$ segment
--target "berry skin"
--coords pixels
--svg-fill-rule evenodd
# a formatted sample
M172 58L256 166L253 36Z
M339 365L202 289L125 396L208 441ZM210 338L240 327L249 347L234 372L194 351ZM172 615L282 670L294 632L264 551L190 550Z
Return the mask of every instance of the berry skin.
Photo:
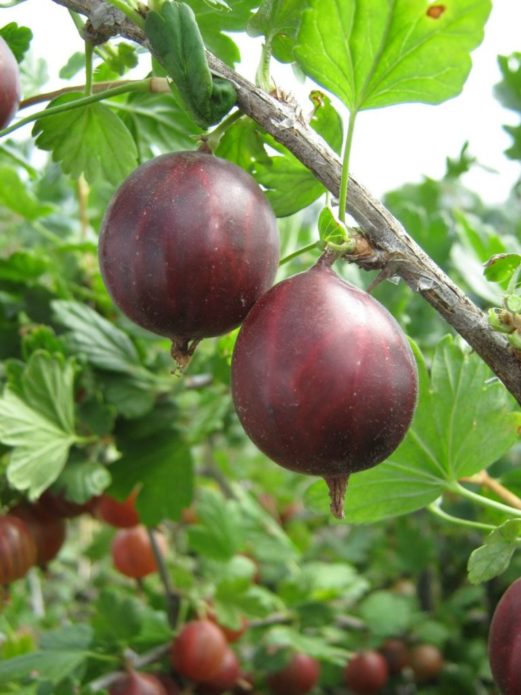
M416 403L417 373L414 358L403 331L386 309L368 294L340 279L328 265L326 259L322 259L307 271L284 280L266 293L252 308L242 325L235 345L232 363L232 395L237 414L247 434L261 451L278 464L292 471L324 477L330 489L332 514L343 517L343 499L349 474L372 467L387 458L401 442L409 427Z
M131 671L113 684L109 689L109 695L167 695L167 691L162 684L154 675L135 671Z
M491 670L495 681L502 695L518 695L521 691L521 577L510 585L500 599L494 611L489 630L488 645L488 651Z
M386 684L389 677L389 673L387 663L385 659L379 652L369 650L356 653L350 660L345 668L344 675L345 682L352 691L357 695L376 695Z
M121 573L128 577L135 579L140 579L157 571L157 563L149 537L145 527L140 525L127 529L119 529L113 539L111 550L114 567ZM166 555L166 540L157 532L155 536L162 554Z
M105 284L115 303L127 317L140 326L172 340L172 354L182 366L187 362L195 345L200 339L224 334L239 325L255 302L272 284L278 267L279 243L275 217L263 193L253 178L235 164L206 153L189 151L162 155L142 165L130 175L113 197L103 221L99 244L100 267Z
M140 522L139 516L135 507L135 503L137 495L137 490L128 496L125 500L120 501L104 493L98 501L96 508L97 515L105 522L117 528L130 528L139 524Z
M32 504L28 503L22 503L10 509L10 514L15 516L23 520L29 529L34 539L37 553L35 564L43 568L58 555L66 539L66 524L65 519L51 515L46 512L43 504L39 503Z
M199 683L209 681L220 669L224 658L229 648L225 637L219 627L209 620L195 620L185 624L173 642L171 650L171 663L177 673L189 679Z
M443 668L444 662L443 656L439 649L435 646L430 644L418 644L410 650L410 665L414 673L416 681L420 683L427 682L437 677Z
M16 516L7 515L0 517L0 585L6 585L25 576L31 567L35 564L37 556L37 550L34 538L25 522Z
M273 695L304 695L313 689L318 681L320 673L320 665L318 661L312 657L302 653L295 653L284 668L277 672L270 675L267 679L268 685Z
M21 92L19 68L15 57L5 40L0 35L0 129L7 127L17 111L19 105Z

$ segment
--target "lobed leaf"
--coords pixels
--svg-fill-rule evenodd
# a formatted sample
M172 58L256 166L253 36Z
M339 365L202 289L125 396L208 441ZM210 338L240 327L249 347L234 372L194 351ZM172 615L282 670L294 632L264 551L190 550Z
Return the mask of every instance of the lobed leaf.
M295 55L303 71L318 83L340 98L350 110L355 111L405 102L439 103L457 95L461 90L471 68L470 52L482 42L484 26L491 9L491 0L447 0L437 6L441 10L436 12L422 0L310 0L310 7L304 11L295 49Z
M60 163L64 172L77 179L82 173L88 182L95 184L105 181L116 187L137 165L137 149L131 134L121 120L110 108L100 103L94 103L78 108L71 106L71 110L38 119L35 123L33 131L37 146L44 150L51 151L53 160ZM69 93L51 101L48 108L73 102L84 95L76 93Z

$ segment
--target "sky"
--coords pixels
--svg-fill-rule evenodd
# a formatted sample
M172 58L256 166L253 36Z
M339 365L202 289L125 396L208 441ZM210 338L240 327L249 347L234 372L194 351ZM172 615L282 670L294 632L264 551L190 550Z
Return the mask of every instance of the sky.
M469 153L476 156L482 167L475 168L465 177L465 183L489 202L502 202L521 173L519 165L506 159L502 153L512 142L501 126L507 124L518 125L520 116L503 108L493 97L493 86L501 79L496 56L521 51L521 0L494 0L483 43L472 54L473 68L461 95L438 106L408 104L361 112L357 120L351 163L352 174L377 197L405 183L420 181L424 175L438 178L444 174L446 157L457 157L465 141L469 141ZM48 61L50 74L56 73L74 51L82 50L82 42L72 25L67 11L50 0L30 0L12 8L0 11L0 25L13 21L30 26L34 33L33 46L35 55L44 57ZM261 47L257 40L246 52L242 43L244 65L238 70L252 79ZM291 92L295 85L291 71L286 66L276 70L274 65L273 74L280 88ZM59 87L61 83L55 79L49 84L49 88Z

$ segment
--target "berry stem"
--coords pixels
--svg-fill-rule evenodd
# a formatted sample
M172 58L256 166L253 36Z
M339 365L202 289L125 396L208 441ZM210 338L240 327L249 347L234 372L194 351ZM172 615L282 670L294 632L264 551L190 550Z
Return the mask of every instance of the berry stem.
M349 179L350 157L352 146L357 110L352 109L349 114L346 138L344 146L342 168L339 196L339 213L338 217L341 222L345 223L347 206L348 186Z
M331 512L336 519L344 519L344 500L348 483L348 475L340 477L323 477L329 489L331 503L330 508Z
M517 509L513 507L483 496L468 489L456 481L450 485L449 489L458 494L484 507L490 508L495 510L517 518L521 518L521 509Z
M316 248L320 246L321 241L315 241L287 255L279 261L279 267L287 263L293 259Z
M176 628L179 615L180 597L178 593L174 591L170 579L163 554L162 554L156 539L156 531L148 527L147 531L158 569L158 570L165 592L169 622L172 629Z
M431 513L449 523L490 532L496 528L494 525L473 521L452 515L443 510L441 506L442 498L440 497L428 506L427 508Z

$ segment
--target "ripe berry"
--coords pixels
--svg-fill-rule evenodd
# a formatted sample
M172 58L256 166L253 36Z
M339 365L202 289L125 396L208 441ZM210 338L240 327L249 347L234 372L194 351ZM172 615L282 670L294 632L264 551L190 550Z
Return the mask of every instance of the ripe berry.
M243 323L235 346L232 363L232 394L238 416L246 432L260 450L277 463L290 470L324 477L330 488L333 514L342 516L345 487L350 474L371 467L387 458L401 442L410 424L416 402L417 378L415 362L404 333L386 309L368 294L341 280L331 269L324 257L312 269L281 282L265 294L254 306Z
M346 667L344 673L345 682L352 691L358 695L375 695L384 687L388 680L389 674L387 663L384 657L376 651L369 650L362 652L358 652L351 658Z
M35 564L41 567L46 567L49 562L55 558L61 549L65 541L66 535L66 521L62 518L50 515L46 512L44 506L40 503L33 504L25 503L21 503L10 510L10 514L15 516L23 520L29 529L34 539L37 553Z
M26 523L18 517L9 515L0 517L0 585L6 585L25 576L28 571L36 562L37 552L35 541Z
M240 674L240 666L237 657L233 651L228 648L223 657L220 665L217 671L203 683L198 687L197 691L198 695L218 695L230 691L236 684Z
M146 529L141 525L126 529L119 529L114 536L111 549L113 564L118 571L130 578L141 579L157 570L157 564L152 545ZM163 536L157 533L155 537L162 554L166 555L166 542Z
M270 691L276 695L303 695L313 689L318 681L320 673L320 663L313 658L303 653L296 653L292 657L288 664L282 670L268 676L267 680Z
M491 670L496 683L503 695L518 695L521 691L521 577L510 585L504 593L495 608L490 626L488 641L488 651Z
M10 122L18 109L21 91L19 68L15 57L5 40L0 35L0 129L5 128Z
M384 657L386 661L391 675L398 675L410 662L410 654L409 647L403 639L395 638L389 638L383 643L379 649L379 651Z
M196 682L206 682L218 673L229 647L224 635L218 626L208 620L195 620L185 624L173 642L171 650L171 662L174 668L179 674Z
M116 304L132 321L149 330L172 340L172 353L180 364L186 363L197 342L202 338L220 335L239 325L255 302L272 284L278 266L279 246L275 217L262 191L250 175L232 163L202 152L189 151L162 155L144 164L134 171L115 194L103 221L99 245L100 268L107 288Z
M136 671L131 671L109 687L109 695L168 695L167 691L159 680L153 675L145 673L141 673Z
M118 528L130 528L139 524L140 520L135 505L137 494L137 490L129 495L125 500L120 501L104 493L98 501L96 509L98 515L102 520L111 525Z

